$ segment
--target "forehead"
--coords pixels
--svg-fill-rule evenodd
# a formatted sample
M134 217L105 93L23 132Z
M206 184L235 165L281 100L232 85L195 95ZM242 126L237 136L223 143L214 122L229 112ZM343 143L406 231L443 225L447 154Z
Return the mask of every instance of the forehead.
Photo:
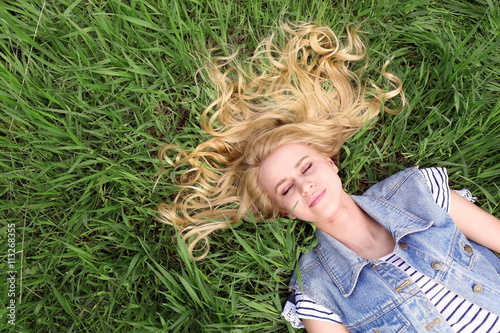
M284 177L286 172L294 168L297 162L299 162L304 156L321 157L319 153L305 145L301 144L287 144L279 147L265 159L262 164L260 176L261 180L268 189L276 184L275 183Z
M298 161L303 155L320 155L316 151L307 146L303 144L286 144L279 147L272 153L263 161L263 165L266 164L273 164L279 162L286 162L288 164L296 160Z

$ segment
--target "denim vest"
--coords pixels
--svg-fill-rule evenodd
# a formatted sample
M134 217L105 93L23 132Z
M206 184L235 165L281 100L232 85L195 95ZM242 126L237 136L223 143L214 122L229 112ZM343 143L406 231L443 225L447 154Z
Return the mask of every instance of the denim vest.
M416 269L458 294L495 314L500 314L500 259L488 249L468 240L456 227L448 214L435 203L423 175L416 167L403 171L373 186L361 196L352 196L355 202L367 213L392 233L396 243L394 252ZM326 233L317 230L318 245L311 251L301 256L298 270L293 274L289 289L301 292L341 316L344 326L351 332L453 332L444 319L419 288L404 271L392 264L377 260L365 260Z

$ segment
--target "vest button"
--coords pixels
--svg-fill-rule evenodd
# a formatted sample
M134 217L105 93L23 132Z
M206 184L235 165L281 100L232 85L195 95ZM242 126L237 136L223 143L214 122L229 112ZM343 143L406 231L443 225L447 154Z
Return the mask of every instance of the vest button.
M464 248L465 252L470 255L471 253L472 255L473 250L472 246L468 245L465 245Z
M407 250L409 246L408 245L406 242L400 242L399 244L399 248L402 250Z
M442 263L439 261L434 261L432 264L432 268L435 270L441 270L442 268Z
M474 293L478 294L482 292L483 291L483 287L481 285L477 284L478 285L474 285L473 289Z

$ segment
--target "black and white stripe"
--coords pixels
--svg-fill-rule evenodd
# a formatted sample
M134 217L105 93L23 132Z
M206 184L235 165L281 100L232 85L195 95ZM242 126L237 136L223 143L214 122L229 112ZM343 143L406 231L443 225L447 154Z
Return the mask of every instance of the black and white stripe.
M450 190L448 184L448 176L445 168L427 168L425 169L419 170L425 178L429 187L435 202L442 208L447 212L449 212L450 199Z
M339 315L334 313L325 307L321 306L305 295L301 293L292 293L289 298L281 315L296 328L305 328L301 320L302 319L313 319L331 322L341 324L342 321Z

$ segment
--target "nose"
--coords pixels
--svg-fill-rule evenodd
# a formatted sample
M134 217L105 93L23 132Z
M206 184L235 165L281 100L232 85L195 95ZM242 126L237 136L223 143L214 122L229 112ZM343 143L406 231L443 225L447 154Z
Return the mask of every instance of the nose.
M302 196L306 196L314 187L314 183L310 181L304 181L301 188Z

